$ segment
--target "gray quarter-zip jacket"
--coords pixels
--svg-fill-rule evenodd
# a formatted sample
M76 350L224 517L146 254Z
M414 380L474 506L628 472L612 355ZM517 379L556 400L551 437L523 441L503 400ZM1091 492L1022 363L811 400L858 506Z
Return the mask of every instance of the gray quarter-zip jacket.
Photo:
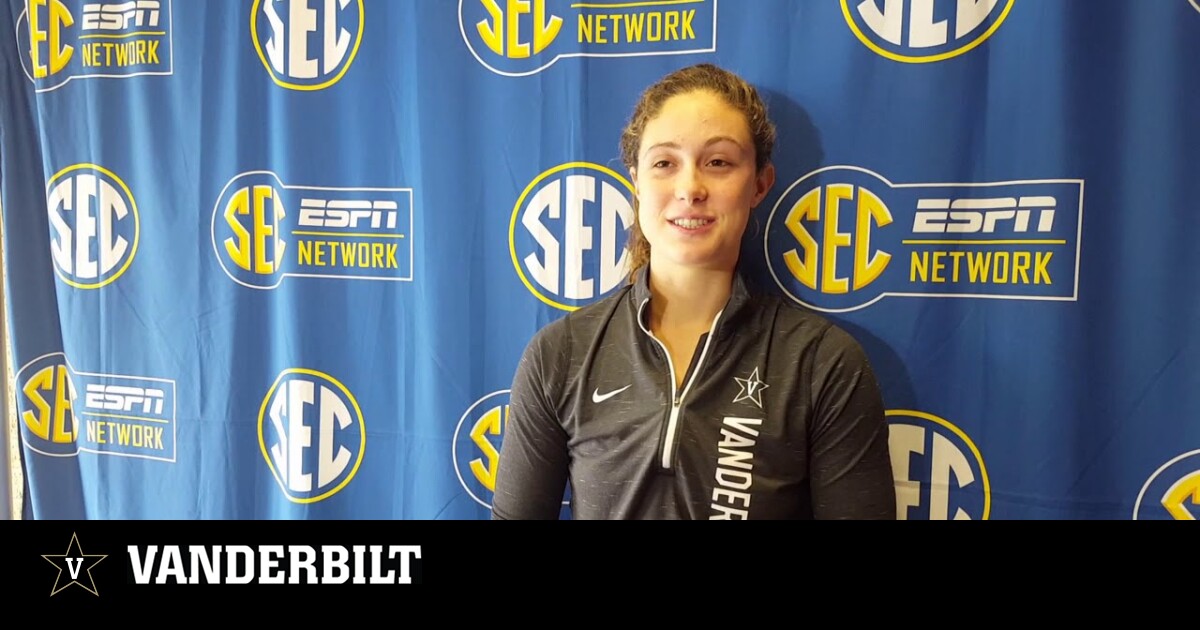
M673 365L665 347L649 330L648 268L643 268L633 283L605 299L568 314L540 330L526 348L514 378L493 499L492 519L558 519L568 481L571 513L574 519L895 519L895 493L884 410L877 382L860 345L847 333L821 317L769 295L749 292L743 279L736 274L730 301L699 341L690 366ZM687 370L682 387L676 387L672 370Z

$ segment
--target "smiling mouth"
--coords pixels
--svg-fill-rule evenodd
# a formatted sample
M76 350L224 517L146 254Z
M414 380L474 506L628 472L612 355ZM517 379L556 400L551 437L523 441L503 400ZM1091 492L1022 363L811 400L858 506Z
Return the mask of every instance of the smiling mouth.
M671 221L673 225L687 229L696 229L710 224L714 221L710 219L682 218Z

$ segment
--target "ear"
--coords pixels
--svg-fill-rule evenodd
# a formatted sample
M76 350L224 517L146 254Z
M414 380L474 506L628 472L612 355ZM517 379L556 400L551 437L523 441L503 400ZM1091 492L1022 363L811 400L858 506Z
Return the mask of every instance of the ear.
M773 163L769 163L756 175L756 187L752 207L758 206L762 201L774 185L776 175Z
M637 181L637 167L631 167L629 171L630 175L630 182L633 184L634 191L635 196L637 191L638 186Z

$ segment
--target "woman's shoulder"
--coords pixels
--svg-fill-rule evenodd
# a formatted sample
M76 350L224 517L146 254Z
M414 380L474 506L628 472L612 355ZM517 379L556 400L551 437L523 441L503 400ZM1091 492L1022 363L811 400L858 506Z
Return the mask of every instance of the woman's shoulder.
M838 353L848 350L857 353L861 352L861 344L855 335L846 327L829 316L771 292L755 291L753 298L759 312L770 314L773 335L778 339L802 345L812 349Z
M529 340L519 364L517 380L531 379L542 384L543 389L552 399L568 389L569 384L577 377L576 368L598 336L603 334L607 323L612 319L613 314L621 308L629 290L623 287L613 294L593 303L574 310L542 326Z
M540 350L549 348L568 349L580 343L588 343L605 325L628 298L630 287L626 284L602 299L573 310L546 324L535 333L529 344L529 349Z
M750 303L754 305L753 309L761 317L769 318L773 327L780 332L804 331L819 334L836 325L828 316L765 289L756 288L751 291Z

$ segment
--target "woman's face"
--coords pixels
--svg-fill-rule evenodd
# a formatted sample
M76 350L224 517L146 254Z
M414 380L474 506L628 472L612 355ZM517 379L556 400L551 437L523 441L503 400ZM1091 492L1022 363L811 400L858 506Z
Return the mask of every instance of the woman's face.
M647 122L643 132L636 167L631 172L639 203L638 221L642 233L651 247L651 267L658 272L682 267L731 271L737 263L742 238L750 212L765 196L774 182L774 170L770 165L758 172L755 162L755 147L746 117L715 94L707 91L695 91L674 96L665 101L658 115Z

